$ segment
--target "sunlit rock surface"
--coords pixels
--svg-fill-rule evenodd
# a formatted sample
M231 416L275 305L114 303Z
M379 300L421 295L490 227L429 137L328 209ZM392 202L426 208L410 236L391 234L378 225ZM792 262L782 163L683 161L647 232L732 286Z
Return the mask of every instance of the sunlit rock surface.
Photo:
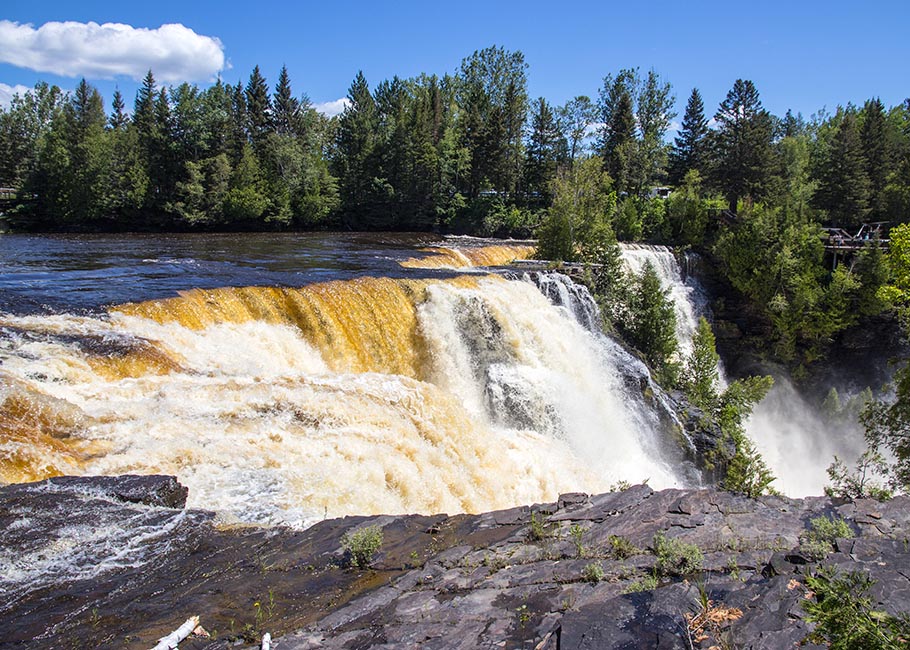
M798 547L814 516L843 517L856 537L838 540L824 563L867 572L877 581L871 594L878 607L893 614L910 611L910 498L838 504L826 498L788 499L774 496L754 500L711 489L654 491L644 484L601 495L565 494L558 502L474 515L348 517L323 521L306 530L221 526L209 512L178 509L186 494L171 477L52 478L49 482L0 487L0 647L94 647L147 648L195 613L211 636L187 638L181 648L253 647L263 632L271 632L277 648L483 648L688 648L685 616L699 611L700 588L718 605L740 612L723 625L736 647L778 649L798 643L812 630L801 607L807 596L804 577L816 567ZM661 577L657 589L628 594L631 585L652 574L657 561L651 545L658 532L697 545L704 555L703 568L691 576ZM370 525L382 526L384 540L370 570L344 568L343 534ZM614 535L635 549L619 559ZM592 565L600 566L601 580L594 583ZM711 647L713 636L695 647Z

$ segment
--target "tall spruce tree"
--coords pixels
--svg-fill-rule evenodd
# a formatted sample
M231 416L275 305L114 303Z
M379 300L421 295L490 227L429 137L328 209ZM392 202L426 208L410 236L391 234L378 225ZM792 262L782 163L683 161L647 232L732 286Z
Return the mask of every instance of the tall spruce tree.
M337 150L339 155L337 171L341 179L341 193L343 214L349 225L353 226L363 219L368 210L373 178L374 151L377 132L377 112L374 100L363 72L359 70L348 91L348 103L339 120L337 140Z
M286 66L282 66L276 86L273 103L275 128L276 132L282 135L289 135L297 133L300 125L301 111L301 104L299 100L293 97L289 76Z
M119 89L114 92L112 99L112 107L111 114L108 121L110 127L114 130L120 130L125 128L129 122L129 118L125 112L125 104Z
M245 91L247 126L250 139L256 149L261 150L265 143L266 138L272 127L272 107L267 82L261 73L258 64L250 75Z
M814 196L814 201L817 206L827 211L829 218L837 225L855 227L864 222L869 212L870 182L866 171L867 166L854 110L846 110L832 140L818 189Z
M639 82L637 72L631 69L623 69L616 76L606 75L600 94L598 106L602 125L597 144L598 152L604 161L605 168L614 180L618 191L626 191L630 175L629 170L631 162L630 158L634 155L636 128L634 100Z
M705 175L708 151L708 138L709 134L708 121L704 113L704 106L702 98L697 88L693 88L687 103L680 131L674 142L670 157L670 182L674 185L681 184L687 172L695 169L701 176Z
M549 189L551 182L555 176L558 164L565 159L566 145L559 128L554 111L543 97L536 99L532 106L531 129L527 146L527 157L525 167L525 185L528 201L540 204L549 204L551 198Z
M886 210L886 197L885 190L890 169L889 148L886 117L884 107L880 99L874 98L865 103L862 113L863 120L860 135L863 153L866 163L866 174L869 180L869 205L872 218L879 219L884 217Z
M719 127L714 133L715 155L712 177L717 188L725 194L732 212L736 212L739 200L744 197L756 199L762 198L770 188L774 173L773 122L769 113L762 107L758 92L752 81L737 79L715 115Z

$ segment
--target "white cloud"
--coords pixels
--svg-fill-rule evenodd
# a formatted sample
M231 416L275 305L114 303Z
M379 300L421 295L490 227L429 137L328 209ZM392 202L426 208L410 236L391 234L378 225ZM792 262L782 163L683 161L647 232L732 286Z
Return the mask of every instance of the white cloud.
M151 69L157 80L165 82L198 81L210 80L225 67L224 47L218 38L200 35L181 24L165 24L156 29L138 28L125 24L111 23L48 22L36 29L31 25L0 19L0 61L24 68L64 76L108 79L124 75L139 80Z
M347 97L323 103L314 104L313 108L318 112L328 117L332 117L341 114L346 107L350 105L350 101Z
M0 83L0 108L4 108L9 106L13 97L17 94L23 95L23 94L31 89L22 85L10 86L1 82Z

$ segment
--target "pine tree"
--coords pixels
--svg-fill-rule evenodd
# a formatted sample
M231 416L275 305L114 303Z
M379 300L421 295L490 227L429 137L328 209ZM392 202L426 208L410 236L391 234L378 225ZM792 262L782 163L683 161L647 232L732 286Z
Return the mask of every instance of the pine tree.
M769 190L774 172L774 152L772 147L773 123L770 114L762 108L758 91L750 80L737 79L715 115L718 126L714 139L715 145L715 162L712 176L719 190L726 194L731 212L736 212L739 199L746 197L761 199Z
M150 69L137 93L134 105L133 120L140 137L140 142L147 150L150 141L154 138L155 122L155 111L154 107L157 90L156 83L152 72Z
M675 139L670 158L670 182L674 185L680 185L689 170L695 170L704 176L707 161L709 128L707 119L704 113L704 106L700 93L697 88L693 88L688 101L679 134Z
M814 196L814 201L817 206L827 211L830 219L836 224L844 226L857 226L865 221L870 209L869 205L870 187L866 161L854 111L849 109L844 115L833 137L819 187Z
M781 137L796 137L802 135L806 132L806 125L801 112L794 116L792 110L788 109L780 125Z
M683 370L682 382L686 395L694 405L710 413L717 407L719 398L718 391L719 374L718 365L720 358L716 350L716 344L714 335L710 325L705 318L701 316L693 340L693 350Z

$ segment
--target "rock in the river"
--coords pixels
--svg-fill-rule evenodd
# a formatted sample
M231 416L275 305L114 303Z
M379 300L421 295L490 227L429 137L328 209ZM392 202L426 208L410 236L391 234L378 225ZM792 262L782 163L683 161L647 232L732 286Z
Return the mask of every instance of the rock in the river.
M897 615L910 609L910 498L843 503L826 499L747 498L712 489L654 491L644 485L602 495L566 494L556 502L476 515L350 517L324 521L304 531L218 527L209 513L173 510L144 504L137 494L151 493L171 504L169 482L155 477L146 486L129 476L120 483L106 479L61 480L0 490L0 647L26 647L40 637L42 647L146 647L196 613L212 638L190 637L181 648L253 647L263 632L271 632L276 648L536 648L543 650L605 648L710 648L722 635L737 648L770 650L798 646L812 630L803 606L809 596L805 578L817 568L799 549L814 517L843 517L856 537L837 540L822 563L867 573L876 583L870 594L876 608ZM367 571L339 567L345 532L371 525L382 527L384 544ZM657 534L698 548L702 567L688 576L673 575L655 552ZM95 520L122 535L109 538L124 546L105 556L102 533L94 536L81 523ZM697 627L709 599L715 627ZM100 561L85 571L87 552L98 553ZM56 571L54 580L40 578L41 565ZM15 561L24 553L32 564Z

